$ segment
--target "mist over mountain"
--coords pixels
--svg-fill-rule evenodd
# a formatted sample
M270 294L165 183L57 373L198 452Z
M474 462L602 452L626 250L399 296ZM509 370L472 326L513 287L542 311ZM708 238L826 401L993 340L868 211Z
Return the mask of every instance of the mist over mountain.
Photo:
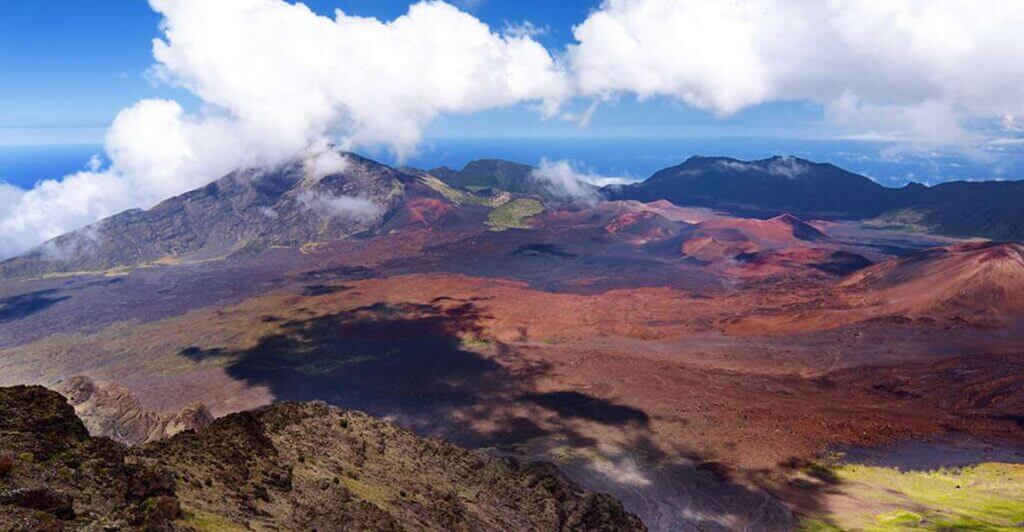
M211 184L164 201L152 209L127 211L50 241L24 255L0 263L0 275L11 277L63 271L86 271L164 261L203 260L278 246L293 246L341 239L380 227L392 229L408 222L409 208L421 212L426 203L409 204L415 197L433 202L429 208L435 212L460 198L430 185L425 176L472 195L501 192L534 197L550 203L597 198L598 189L571 171L555 181L541 169L520 163L495 159L474 160L458 171L443 167L427 171L412 169L398 170L351 153L341 153L336 167L316 167L315 160L297 161L272 169L241 169ZM1011 240L1024 238L1024 182L952 182L930 187L914 184L892 189L828 163L817 163L794 157L775 157L755 161L696 156L634 184L606 186L599 191L608 200L669 201L680 206L698 206L765 218L788 213L807 219L866 220L869 225L956 236ZM565 194L567 179L580 194Z
M272 246L300 246L306 243L338 239L375 227L390 209L414 196L442 197L409 175L353 154L340 155L343 164L335 168L317 169L308 161L293 162L278 168L238 170L206 186L166 200L149 210L129 210L55 239L22 256L4 262L0 268L5 275L74 270L102 270L113 267L165 260L199 260L220 257L247 250L255 251Z

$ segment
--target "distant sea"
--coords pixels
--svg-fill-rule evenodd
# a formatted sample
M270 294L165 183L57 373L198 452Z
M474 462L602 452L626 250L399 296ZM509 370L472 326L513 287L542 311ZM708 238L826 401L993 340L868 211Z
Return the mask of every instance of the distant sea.
M104 153L102 145L44 145L40 146L0 146L0 182L5 182L24 188L31 188L36 182L47 179L56 179L78 171L85 170L92 155Z
M819 162L830 162L850 171L866 175L887 186L901 186L911 181L932 184L952 180L1024 179L1024 146L1006 146L969 154L964 153L907 151L881 143L850 141L712 137L708 138L624 138L434 139L425 141L416 154L401 163L385 151L363 152L368 156L390 164L404 164L427 169L445 165L457 169L472 160L482 158L498 158L536 165L542 158L573 161L581 169L602 175L642 179L661 169L681 162L692 155L718 155L744 159L758 159L778 155L792 155ZM57 178L84 169L93 154L103 154L102 145L70 145L66 146L0 146L0 180L24 188L30 188L39 180Z

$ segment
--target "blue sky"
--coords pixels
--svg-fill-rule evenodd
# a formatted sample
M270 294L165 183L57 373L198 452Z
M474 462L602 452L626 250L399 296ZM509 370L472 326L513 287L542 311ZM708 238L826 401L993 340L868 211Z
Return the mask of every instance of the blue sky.
M3 7L0 28L0 145L49 144L99 144L105 130L119 110L145 98L169 98L180 102L189 110L197 109L201 103L190 92L150 80L148 72L153 63L151 40L158 37L160 17L144 0L113 0L101 2L53 0L45 2L11 2ZM802 102L768 103L725 118L659 96L641 102L629 95L602 104L589 128L559 120L542 120L530 106L518 105L470 115L443 116L428 126L428 138L509 137L723 136L817 138L830 134L822 127L820 106ZM529 21L543 31L535 39L554 51L572 42L572 28L600 3L594 0L536 1L475 0L455 3L495 29ZM303 2L317 13L330 16L337 7L350 14L390 20L407 12L410 2L394 0L314 0ZM584 110L590 102L583 100L568 103L569 109Z
M823 104L800 98L775 98L725 114L692 104L670 93L641 97L626 89L603 99L589 124L584 127L574 121L540 116L533 101L471 113L440 114L424 125L424 139L411 159L421 164L459 164L472 155L467 147L480 150L480 157L504 152L527 158L574 156L597 171L618 172L641 177L656 163L615 164L601 139L627 138L680 139L679 145L737 157L752 157L783 152L833 160L895 186L912 180L935 182L952 179L1019 178L1021 144L965 149L960 146L929 146L925 149L888 142L854 142L830 122ZM189 114L202 111L203 102L191 92L153 79L152 39L164 37L160 27L161 17L145 0L117 0L98 2L54 0L46 2L11 2L4 6L0 25L0 179L29 188L35 181L82 169L82 153L101 152L104 134L118 112L143 99L162 98L179 102ZM599 0L538 1L534 0L452 0L453 4L498 31L527 21L540 30L532 37L558 59L576 40L572 29L601 7ZM407 13L411 3L403 0L310 0L304 3L317 14L330 17L337 7L350 14L388 21ZM587 158L585 148L545 154L543 141L506 150L502 139L592 139L595 153ZM622 161L664 161L692 154L682 148L675 152L659 142L657 157L638 152L645 144L634 142ZM563 111L580 115L595 99L583 95L564 101ZM389 159L388 149L365 148L377 157ZM71 146L50 151L40 150L40 146ZM469 143L451 144L452 140L476 139ZM566 142L549 145L570 147Z
M101 2L84 2L80 0L50 0L45 2L5 2L0 17L0 126L0 144L77 143L88 140L100 142L104 130L119 110L143 98L161 97L176 99L192 109L200 104L186 91L151 81L146 73L153 63L150 42L159 35L160 16L151 9L145 0L105 0ZM495 28L529 19L547 30L539 39L554 46L563 46L571 38L571 27L597 2L587 1L564 1L555 2L478 0L460 5ZM354 15L391 19L406 13L410 2L390 0L312 0L304 3L319 14L331 15L336 7ZM506 113L493 114L492 121L516 120Z

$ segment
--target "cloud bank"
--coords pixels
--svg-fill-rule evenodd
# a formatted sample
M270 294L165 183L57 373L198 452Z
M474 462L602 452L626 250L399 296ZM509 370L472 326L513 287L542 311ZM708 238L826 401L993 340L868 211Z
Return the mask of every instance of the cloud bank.
M161 37L153 42L153 78L187 89L203 102L200 112L190 113L171 100L144 100L120 112L106 136L107 168L95 161L82 171L26 190L0 184L0 257L10 256L50 238L131 207L148 207L167 197L203 185L239 167L270 166L307 156L310 175L321 177L344 166L322 153L325 145L350 149L385 146L401 158L415 150L427 125L439 115L471 113L529 102L553 117L562 103L578 97L596 101L623 96L670 98L724 116L767 102L804 101L818 103L837 132L854 137L929 144L966 145L989 141L995 134L1018 135L1024 118L1024 31L1024 1L1002 0L886 0L605 0L573 29L574 41L566 49L548 50L534 39L539 27L524 22L496 30L449 3L426 1L413 5L405 15L389 22L340 12L321 17L303 5L279 0L150 0L152 8L162 16ZM551 163L540 170L542 177L571 196L589 177L567 164ZM592 105L578 121L585 126L598 107Z
M573 30L577 43L567 51L578 94L597 96L618 93L633 93L640 97L667 96L724 116L751 106L774 101L811 101L823 105L836 125L852 132L914 142L959 143L973 140L966 124L977 118L1012 122L1024 113L1024 63L1018 56L1024 45L1024 1L996 0L980 4L971 0L607 0Z

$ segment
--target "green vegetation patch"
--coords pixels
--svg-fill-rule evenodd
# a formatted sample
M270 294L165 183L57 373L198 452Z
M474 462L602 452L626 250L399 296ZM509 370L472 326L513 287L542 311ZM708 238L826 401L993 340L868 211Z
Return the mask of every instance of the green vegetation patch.
M241 525L237 524L226 518L212 513L196 509L184 509L183 516L178 522L179 525L183 525L187 528L203 531L216 532L224 532L245 531L249 529Z
M383 509L388 509L391 505L391 501L399 497L397 492L391 487L370 483L349 476L341 478L341 482L357 497L369 502Z
M477 205L493 207L497 207L509 200L508 194L480 195L474 193L473 187L468 188L468 191L457 189L432 176L425 176L420 178L420 181L442 195L447 199L457 204L470 205Z
M865 502L865 515L834 515L837 524L846 529L848 523L862 525L851 527L872 530L1003 530L1014 529L1024 525L1024 464L984 463L961 468L948 468L931 471L903 471L891 468L851 464L830 468L843 495ZM801 527L806 530L829 530L815 525L832 526L820 521L806 520ZM888 510L876 513L880 507Z
M544 212L545 208L542 203L538 200L530 198L512 200L494 209L488 216L487 225L494 231L503 231L509 229L529 229L530 227L528 220L532 217Z
M918 233L925 233L934 232L936 228L927 222L927 213L921 211L913 208L906 208L889 212L868 221L864 225L868 227Z

